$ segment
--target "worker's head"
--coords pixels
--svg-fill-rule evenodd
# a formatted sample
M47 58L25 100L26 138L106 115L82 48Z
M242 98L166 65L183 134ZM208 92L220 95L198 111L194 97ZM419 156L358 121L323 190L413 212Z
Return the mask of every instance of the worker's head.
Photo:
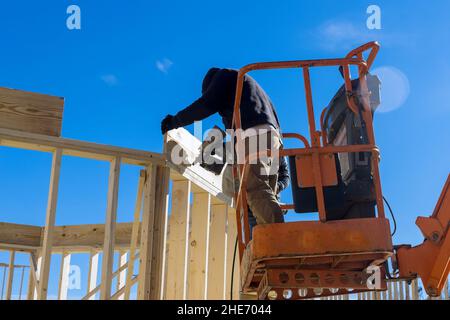
M205 93L212 81L217 71L221 69L217 68L214 67L209 69L204 78L202 84L202 94Z

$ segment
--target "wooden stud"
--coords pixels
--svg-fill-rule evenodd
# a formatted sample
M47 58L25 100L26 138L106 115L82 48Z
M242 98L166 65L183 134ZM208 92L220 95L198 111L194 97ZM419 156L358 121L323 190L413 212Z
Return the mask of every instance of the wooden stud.
M11 300L13 283L14 274L15 264L14 266L15 258L15 251L11 250L10 253L9 260L8 273L8 277L6 289L6 300Z
M212 204L209 244L208 263L208 278L207 299L225 299L225 255L226 239L225 235L227 214L227 204Z
M35 285L36 281L34 277L35 273L35 271L31 262L31 255L29 259L30 263L28 275L28 282L27 291L26 300L33 300L34 298L34 294L36 290L36 286Z
M67 297L69 281L70 265L71 255L70 253L64 252L62 255L59 283L58 292L58 299L61 300L67 300Z
M168 206L170 171L169 167L157 166L156 179L157 183L155 193L156 200L155 201L154 221L153 230L153 238L152 242L153 246L152 253L152 262L150 278L150 299L162 299L163 292L164 288L163 284L164 278L165 264L166 242L167 228Z
M140 175L138 181L138 187L135 205L133 223L130 244L130 257L134 257L136 252L138 240L138 235L140 226L141 214L142 202L142 198L146 174L146 170L141 170ZM126 277L126 285L124 293L124 299L129 301L131 289L131 282L134 271L134 259L130 259L128 271Z
M156 166L149 166L147 169L144 187L143 210L141 232L140 255L139 277L138 288L138 292L137 296L139 300L146 300L150 299L150 283L152 255L153 243L152 245L153 237L154 218L155 208L156 171Z
M39 276L39 285L37 295L38 300L47 300L49 274L52 250L52 245L56 213L59 183L60 172L62 153L62 149L56 149L53 155L51 174L46 216L46 223L43 232L44 234L42 246L41 261Z
M124 295L125 289L127 287L123 287L117 291L111 298L111 300L117 300L122 296ZM138 281L138 277L136 276L134 276L131 280L130 286L132 286Z
M98 266L99 258L99 252L91 250L89 261L88 281L87 290L87 294L88 294L97 287ZM95 300L95 294L88 299L91 300Z
M168 249L167 260L166 283L166 299L185 299L186 295L186 279L185 275L187 256L187 232L189 227L190 207L190 202L191 182L186 180L173 181L172 190L172 196L171 213L169 219L169 226Z
M206 299L207 263L207 248L209 228L209 223L211 203L211 194L204 192L202 193L196 192L193 195L191 231L189 240L190 250L189 257L188 292L187 299Z
M37 296L37 290L39 283L38 279L39 271L39 267L41 259L37 259L36 257L41 255L39 250L34 250L36 251L31 251L29 254L29 262L30 266L29 271L29 276L27 296L27 300L35 300Z
M110 167L108 187L108 195L106 216L105 231L102 265L102 272L100 296L100 300L107 300L111 297L111 292L114 255L114 244L118 202L119 180L121 160L118 156L111 162Z

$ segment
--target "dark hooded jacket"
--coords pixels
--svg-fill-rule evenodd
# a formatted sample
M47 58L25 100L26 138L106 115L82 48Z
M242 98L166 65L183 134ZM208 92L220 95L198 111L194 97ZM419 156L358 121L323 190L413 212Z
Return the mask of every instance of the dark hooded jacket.
M219 113L226 129L231 129L238 71L231 69L227 69L211 68L205 76L202 85L202 96L193 103L184 109L178 112L174 117L174 123L176 127L185 126L206 118L215 113ZM254 79L248 75L244 75L243 89L240 109L241 111L241 125L244 130L259 125L268 124L277 129L281 128L273 105L269 97Z

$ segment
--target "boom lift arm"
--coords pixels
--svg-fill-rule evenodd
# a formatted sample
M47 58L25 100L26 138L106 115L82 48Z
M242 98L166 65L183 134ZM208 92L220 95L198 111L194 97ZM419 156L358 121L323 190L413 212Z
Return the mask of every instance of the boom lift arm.
M425 289L428 295L434 297L440 295L448 276L450 269L450 237L448 232L450 225L450 175L449 175L443 189L434 211L430 217L418 217L416 223L425 238L423 243L414 247L407 245L396 246L396 264L397 264L400 278L409 278L419 276L422 280Z

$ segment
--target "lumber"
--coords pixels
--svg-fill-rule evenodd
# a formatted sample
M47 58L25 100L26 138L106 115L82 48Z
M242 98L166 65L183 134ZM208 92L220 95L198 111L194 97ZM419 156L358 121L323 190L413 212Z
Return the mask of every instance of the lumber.
M227 205L225 204L217 204L212 205L211 214L211 221L209 237L208 269L208 278L207 299L225 299L225 262L226 236Z
M145 166L153 163L162 165L166 164L163 154L133 149L113 146L64 138L24 132L8 129L0 128L0 145L8 147L47 152L53 152L57 149L61 149L64 155L79 157L97 160L110 161L118 157L122 158L122 163L134 165Z
M64 100L64 98L47 95L0 87L0 128L4 128L53 136L60 136L61 132Z
M146 175L144 187L143 210L142 216L141 233L140 256L139 278L138 289L138 294L137 296L139 300L146 300L150 299L150 279L152 263L153 237L153 233L155 209L156 169L156 166L149 166L146 171Z
M114 238L116 226L117 210L118 202L119 180L121 160L120 158L116 158L110 163L110 168L108 184L108 190L106 216L103 251L100 298L102 300L108 300L111 295L111 283L112 279L114 255Z
M135 205L133 221L131 237L130 244L130 257L133 257L135 255L138 243L138 235L140 231L141 212L142 204L142 199L145 180L146 176L146 171L141 169L140 174L138 181L138 187ZM128 270L126 277L126 281L124 293L124 299L129 301L131 289L131 280L133 275L134 269L134 260L130 258Z
M53 155L50 183L46 216L42 246L41 261L39 276L39 283L37 295L39 300L47 300L48 281L49 279L50 265L52 252L52 245L55 222L58 192L60 172L62 153L62 149L56 149Z
M64 250L72 253L77 252L84 252L88 253L93 249L100 249L103 247L105 228L105 224L86 224L84 225L73 225L55 226L54 228L52 252L56 253L60 253ZM6 249L13 249L27 251L32 251L40 247L44 232L44 227L0 222L0 246ZM129 248L132 230L132 223L117 223L115 235L115 249L121 248L125 249ZM140 231L138 226L137 240L139 241L140 237Z
M11 250L10 253L9 260L8 273L8 277L6 289L6 300L11 300L13 283L14 273L14 269L15 269L14 265L15 259L15 251Z
M169 220L168 250L167 259L166 286L166 299L185 299L186 291L186 283L187 249L187 244L190 213L190 201L191 183L187 180L181 180L179 181L174 181L172 187L172 195L171 212Z
M156 180L157 181L155 193L156 198L155 202L154 219L152 245L153 243L152 256L152 262L150 278L150 299L162 299L162 296L164 287L163 283L164 279L165 255L167 229L168 207L170 169L167 167L157 165Z
M189 247L190 251L189 255L188 278L188 299L206 299L207 264L208 252L207 253L208 243L211 202L211 194L204 192L195 192L193 195L193 200L191 217L192 221L191 231L189 241Z
M199 150L202 142L199 140L182 127L168 132L166 137L167 141L165 145L166 149L165 154L167 160L167 164L175 171L182 176L209 193L213 196L230 205L233 203L233 195L230 189L229 185L231 177L231 170L225 170L221 175L217 175L201 167L199 163L191 165L199 155ZM186 161L179 163L172 155L176 154L183 154Z

